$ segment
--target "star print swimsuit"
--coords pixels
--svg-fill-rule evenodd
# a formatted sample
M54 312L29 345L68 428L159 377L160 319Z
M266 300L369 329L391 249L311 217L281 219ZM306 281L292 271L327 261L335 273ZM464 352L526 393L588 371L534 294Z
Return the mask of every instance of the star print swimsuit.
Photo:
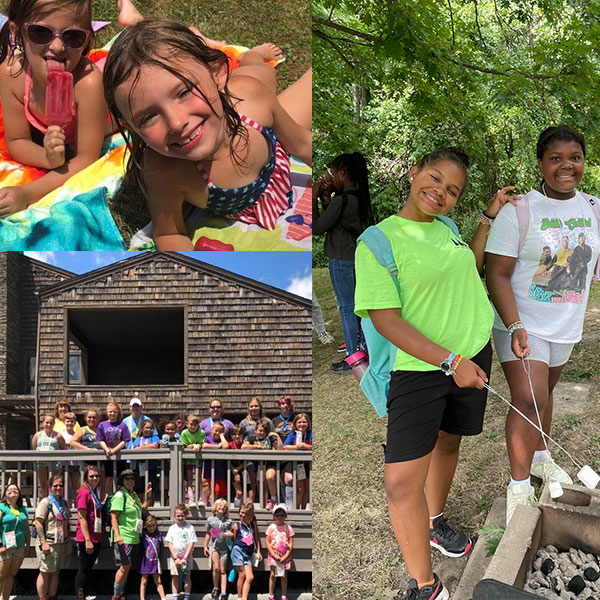
M292 194L290 174L290 160L288 155L277 141L273 129L269 127L262 126L244 115L240 115L242 121L258 130L266 139L270 149L269 159L267 163L262 169L257 179L247 185L234 188L220 188L213 184L203 166L197 161L196 166L207 185L209 195L206 209L218 215L224 215L247 223L259 225L270 230L275 229L278 217L291 206Z

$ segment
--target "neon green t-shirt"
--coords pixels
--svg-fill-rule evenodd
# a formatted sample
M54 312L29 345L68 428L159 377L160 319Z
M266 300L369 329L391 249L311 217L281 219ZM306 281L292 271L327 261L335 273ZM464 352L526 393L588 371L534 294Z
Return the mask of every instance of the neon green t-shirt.
M129 494L123 489L118 489L112 498L110 508L111 512L120 512L117 520L120 534L123 540L127 544L138 544L140 541L140 533L136 532L136 521L142 518L142 507L140 502L135 493ZM114 542L114 530L111 529L111 541Z
M199 427L196 432L193 433L186 428L182 432L180 437L180 441L184 446L188 446L194 444L198 444L202 445L204 443L206 435L204 431ZM185 459L183 464L192 465L196 464L194 459Z
M448 226L437 220L430 222L416 222L394 215L378 224L390 241L399 272L398 276L401 292L400 298L390 273L379 263L366 245L359 242L356 254L356 274L355 313L361 317L368 317L368 310L395 308L401 309L401 316L428 338L451 351L470 359L483 349L489 340L493 321L493 311L476 268L475 256L466 243L456 236ZM432 371L440 368L415 358L398 348L393 370Z

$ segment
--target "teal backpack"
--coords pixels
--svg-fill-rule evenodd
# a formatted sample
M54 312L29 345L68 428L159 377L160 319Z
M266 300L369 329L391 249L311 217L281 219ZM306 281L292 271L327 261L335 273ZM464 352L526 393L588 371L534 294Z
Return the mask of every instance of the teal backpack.
M379 416L384 418L387 414L387 400L390 378L396 356L397 347L377 332L370 319L362 317L361 326L366 342L369 359L369 365L361 379L360 386ZM368 228L359 236L358 241L365 243L379 263L386 268L395 285L400 297L400 285L398 279L398 271L389 239L377 225ZM449 227L456 236L460 238L456 224L448 217L438 215L437 219Z

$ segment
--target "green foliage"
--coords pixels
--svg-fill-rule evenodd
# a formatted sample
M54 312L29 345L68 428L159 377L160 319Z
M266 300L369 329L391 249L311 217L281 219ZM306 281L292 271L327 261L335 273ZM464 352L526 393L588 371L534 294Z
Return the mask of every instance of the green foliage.
M565 2L506 0L487 1L459 0L405 0L392 2L368 0L314 0L313 5L313 85L314 171L319 176L327 162L341 152L362 151L369 162L374 212L379 220L396 211L408 192L407 175L409 168L424 154L440 146L461 145L471 157L470 185L451 216L456 220L465 239L469 240L476 229L476 219L498 188L515 184L518 192L526 192L540 180L534 146L541 129L564 121L585 133L589 159L581 189L600 194L599 148L600 90L598 40L600 35L600 5L577 0ZM321 260L318 248L314 260Z
M496 551L504 532L504 528L493 525L487 525L482 528L478 530L478 534L487 538L486 541L487 542L486 547L486 556L489 557L493 556Z

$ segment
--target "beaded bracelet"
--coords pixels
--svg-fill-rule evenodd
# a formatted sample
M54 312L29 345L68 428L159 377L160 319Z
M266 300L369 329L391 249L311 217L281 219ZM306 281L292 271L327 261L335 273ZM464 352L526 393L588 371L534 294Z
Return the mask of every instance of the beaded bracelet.
M494 217L490 217L484 212L483 212L480 217L479 222L485 225L492 225L495 218Z
M461 354L458 354L455 358L452 363L451 368L454 371L456 371L462 359L463 358Z
M521 321L520 320L511 324L507 329L508 329L508 333L512 336L512 335L516 330L520 329L524 329L525 327Z

